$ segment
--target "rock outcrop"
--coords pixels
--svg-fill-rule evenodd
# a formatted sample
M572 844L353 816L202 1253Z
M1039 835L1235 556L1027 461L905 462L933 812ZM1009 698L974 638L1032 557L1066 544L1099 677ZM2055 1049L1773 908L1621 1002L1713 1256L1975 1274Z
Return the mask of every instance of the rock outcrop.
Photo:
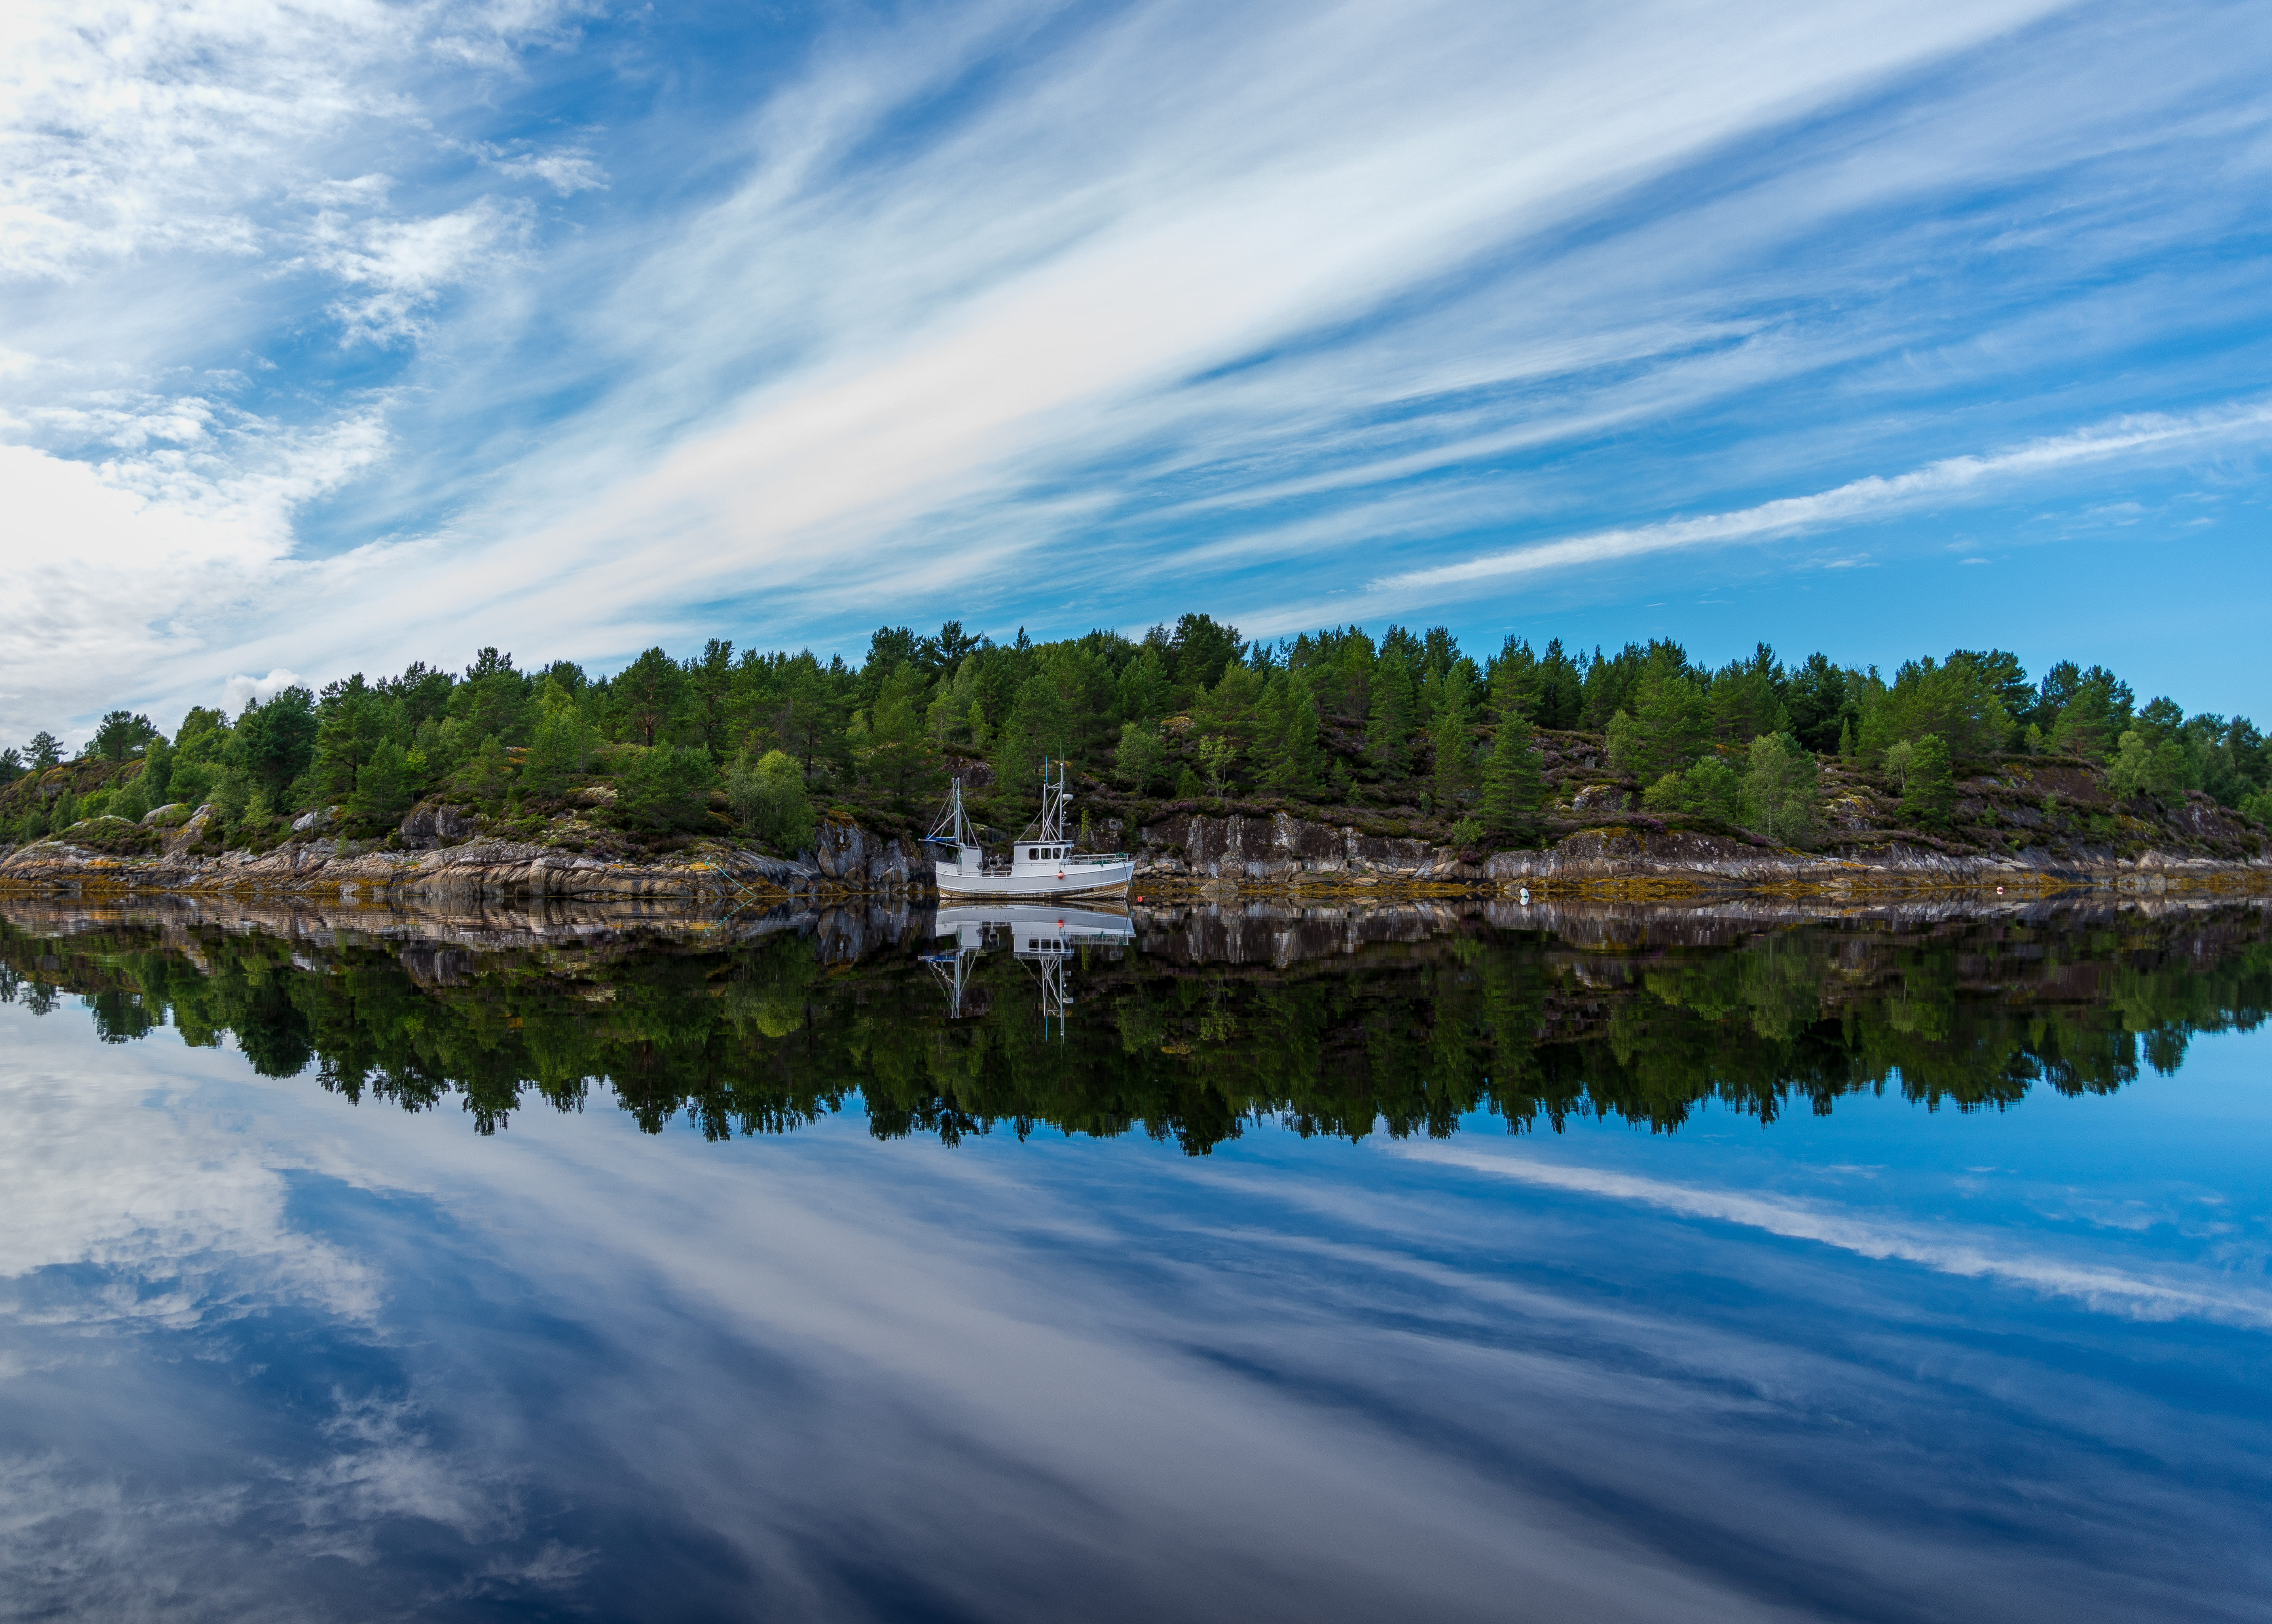
M1712 834L1666 829L1647 819L1573 832L1546 849L1471 855L1416 840L1367 836L1350 827L1280 815L1269 818L1180 815L1137 830L1139 886L1189 885L1279 888L1399 886L1672 895L1794 889L1831 896L1934 889L2038 889L2085 885L2156 893L2201 884L2255 889L2272 885L2272 858L2227 859L2152 850L2127 858L2105 847L2054 855L2044 848L2026 848L1994 855L1947 852L1924 842L1895 840L1857 849L1807 852ZM2181 812L2204 821L2231 818L2221 809L2188 805Z

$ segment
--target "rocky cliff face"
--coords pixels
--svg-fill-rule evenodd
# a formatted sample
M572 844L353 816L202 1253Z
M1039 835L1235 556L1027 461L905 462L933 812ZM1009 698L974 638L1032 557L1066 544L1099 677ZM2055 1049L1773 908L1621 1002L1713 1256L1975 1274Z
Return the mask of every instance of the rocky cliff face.
M1668 896L1793 890L1833 897L1939 889L2023 890L2084 884L2151 893L2204 885L2272 886L2261 836L2236 814L2198 795L2171 802L2151 825L2117 809L2088 772L2054 785L2040 772L2024 779L1967 784L1979 828L1996 830L1994 849L1880 828L1885 810L1850 792L1828 802L1828 849L1807 853L1723 834L1674 829L1626 810L1626 796L1599 794L1585 810L1603 820L1539 849L1483 854L1289 814L1213 817L1182 812L1135 830L1139 890L1309 890L1373 887ZM163 808L135 849L83 834L92 825L0 855L0 885L19 890L214 893L467 902L649 900L685 903L850 895L893 897L930 888L930 857L918 847L842 822L824 826L811 853L791 861L715 840L648 862L610 861L562 844L494 838L461 809L430 802L414 810L390 842L356 842L325 834L320 819L267 852L214 849L213 809ZM2076 838L2074 813L2057 812L2053 800L2082 809L2108 838ZM2059 840L2034 842L2056 817L2066 820Z
M2230 883L2272 884L2272 860L2150 849L2126 859L2109 846L2054 851L2032 846L1994 854L1947 851L1912 838L1814 854L1715 834L1669 830L1644 819L1576 831L1545 849L1498 852L1476 861L1450 848L1418 841L1362 835L1353 828L1280 815L1269 818L1179 815L1138 830L1139 885L1207 884L1288 888L1401 885L1686 894L1797 887L1835 896L1913 888L2103 885L2154 892L2220 877ZM2179 813L2221 837L2236 816L2220 808L2189 804Z
M461 902L535 900L724 902L758 896L811 899L834 894L895 895L929 880L928 863L901 842L885 841L851 826L826 826L808 861L772 857L724 842L702 842L667 858L639 864L607 861L553 845L481 837L471 817L452 806L422 806L410 813L393 844L324 836L315 826L265 852L210 849L210 807L163 833L158 855L122 857L76 840L77 830L14 849L0 858L0 885L36 891L204 892Z

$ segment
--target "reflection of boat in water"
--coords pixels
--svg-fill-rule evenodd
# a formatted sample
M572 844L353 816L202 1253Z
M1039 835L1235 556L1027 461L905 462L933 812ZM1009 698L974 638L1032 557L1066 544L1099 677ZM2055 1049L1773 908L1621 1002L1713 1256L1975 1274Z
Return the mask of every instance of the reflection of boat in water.
M1065 965L1078 949L1092 947L1119 948L1134 944L1134 922L1125 914L1110 910L1031 904L942 906L935 916L934 936L953 935L953 948L924 956L950 997L950 1018L961 1018L970 966L981 953L1007 945L1015 958L1033 969L1040 985L1044 1022L1064 1020L1065 1007L1072 1001L1065 986Z
M1042 812L1010 849L1006 858L988 858L963 809L960 779L953 783L947 805L926 842L934 852L934 881L942 896L998 899L1125 895L1132 877L1134 860L1125 854L1077 853L1066 822L1071 799L1064 762L1058 761L1054 781L1045 762Z

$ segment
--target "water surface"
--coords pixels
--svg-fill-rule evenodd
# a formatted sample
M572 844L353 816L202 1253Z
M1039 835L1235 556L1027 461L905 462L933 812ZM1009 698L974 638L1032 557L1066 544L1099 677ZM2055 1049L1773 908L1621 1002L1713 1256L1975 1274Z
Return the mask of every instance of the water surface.
M1786 910L1140 911L1120 929L945 931L921 912L676 922L625 915L466 917L0 906L0 1616L32 1618L2261 1619L2267 1615L2272 1284L2267 1275L2272 927L2261 909L2157 903L1805 918Z

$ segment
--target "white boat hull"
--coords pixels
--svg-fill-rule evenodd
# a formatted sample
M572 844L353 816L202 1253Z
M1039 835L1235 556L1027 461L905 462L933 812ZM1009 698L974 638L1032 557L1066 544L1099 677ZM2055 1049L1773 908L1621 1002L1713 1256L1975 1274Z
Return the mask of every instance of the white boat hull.
M1133 879L1133 860L1106 864L1067 864L1060 870L1014 872L1007 874L958 872L957 866L942 863L934 864L934 884L942 896L988 900L1078 897L1125 894Z

